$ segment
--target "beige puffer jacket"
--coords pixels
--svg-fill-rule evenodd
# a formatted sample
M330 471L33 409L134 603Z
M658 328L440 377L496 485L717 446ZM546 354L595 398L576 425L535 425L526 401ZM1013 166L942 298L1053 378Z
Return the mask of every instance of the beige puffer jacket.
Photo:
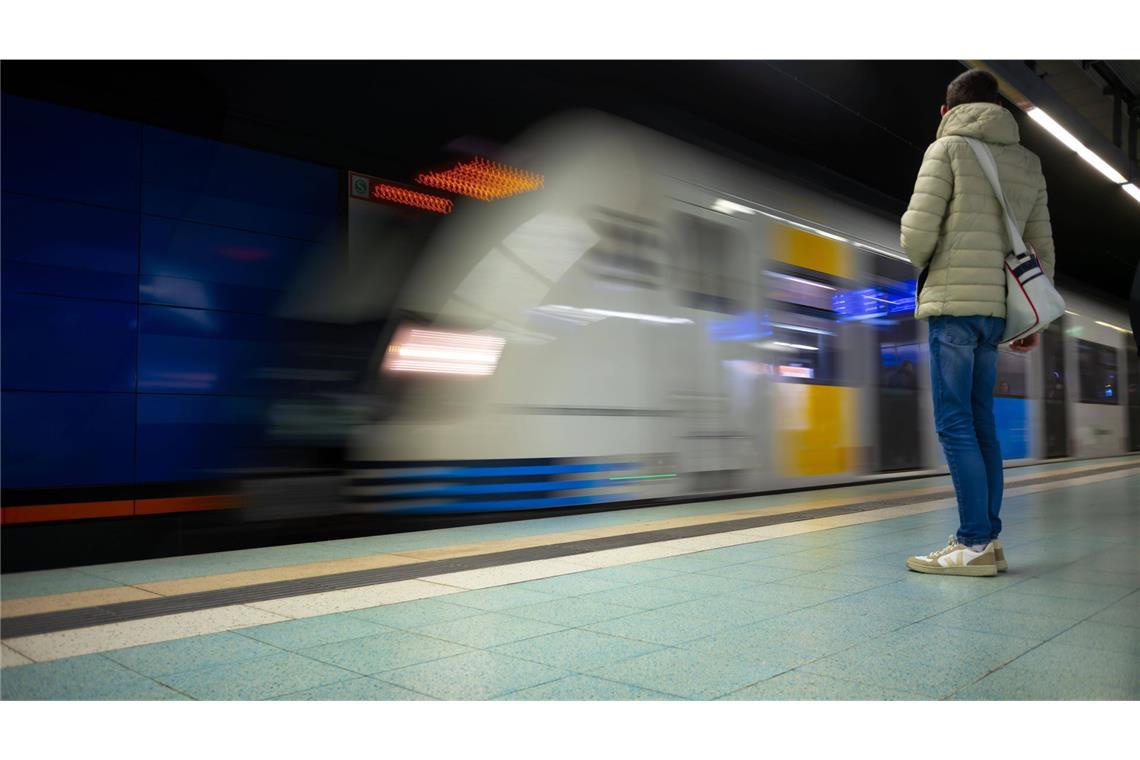
M1004 256L1011 250L999 203L970 146L962 137L971 137L987 142L996 160L1003 191L1022 230L1024 241L1035 248L1046 273L1052 280L1055 260L1045 182L1037 156L1020 145L1018 126L1011 113L998 104L968 103L949 110L942 119L935 142L927 148L908 208L901 220L901 246L916 267L930 267L916 313L920 319L940 315L1005 317L1005 294Z

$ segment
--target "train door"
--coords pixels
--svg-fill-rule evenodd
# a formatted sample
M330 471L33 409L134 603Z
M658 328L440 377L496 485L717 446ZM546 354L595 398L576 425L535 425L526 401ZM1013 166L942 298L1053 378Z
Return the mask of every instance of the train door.
M809 479L838 480L859 467L859 393L852 380L851 347L859 343L854 324L840 322L836 297L854 286L855 266L850 246L830 237L783 224L766 224L765 266L762 281L771 334L759 343L772 380L769 394L773 467L780 476L793 483Z
M758 487L764 465L757 442L760 371L755 344L760 331L752 253L748 227L740 218L698 205L677 202L671 218L672 245L672 289L678 302L693 321L692 339L680 355L669 356L667 360L680 363L682 381L674 390L673 404L680 416L678 447L689 493L711 493Z
M920 379L926 371L926 353L920 339L919 325L913 316L915 301L913 268L907 263L874 256L875 287L859 292L858 302L847 308L857 313L863 323L873 330L877 363L876 392L877 422L876 429L877 471L884 472L918 469L922 462L922 449L919 430L925 418L920 407Z
M1065 363L1063 318L1051 324L1042 336L1042 350L1044 422L1045 446L1044 457L1049 458L1065 457L1069 455L1069 428Z

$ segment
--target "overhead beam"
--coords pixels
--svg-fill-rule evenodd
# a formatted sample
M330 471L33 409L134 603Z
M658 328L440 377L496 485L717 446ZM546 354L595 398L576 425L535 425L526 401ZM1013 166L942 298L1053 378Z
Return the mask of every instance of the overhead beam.
M1094 127L1062 98L1059 94L1043 81L1023 61L967 60L962 62L969 67L987 70L998 79L1000 93L1024 111L1036 107L1045 111L1085 145L1132 182L1140 180L1140 168L1135 160ZM1131 129L1131 142L1135 144L1135 129Z

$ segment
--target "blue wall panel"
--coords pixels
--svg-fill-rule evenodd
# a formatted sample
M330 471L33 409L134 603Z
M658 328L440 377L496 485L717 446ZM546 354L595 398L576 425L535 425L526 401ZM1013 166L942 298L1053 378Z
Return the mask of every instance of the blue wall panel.
M139 214L67 202L39 199L5 193L3 197L1 235L5 292L30 292L88 298L133 301L137 300L137 274L139 262Z
M338 209L337 200L338 174L336 170L278 156L150 127L144 129L143 174L143 212L150 214L310 240L335 241Z
M312 256L333 256L336 252L328 245L195 223L143 216L142 252L140 293L144 302L203 308L262 313L271 311L302 265Z
M3 118L0 126L3 160L0 164L0 182L5 192L18 192L130 210L139 209L140 149L140 125L96 114L5 94L3 98Z
M5 293L2 306L4 329L2 351L4 388L24 390L131 392L136 391L136 343L137 307L133 304Z
M264 369L282 365L283 324L270 316L300 270L319 258L336 255L339 173L333 169L45 103L3 95L2 242L3 486L9 489L211 479L236 468L259 466L259 444L273 387Z
M134 478L135 394L83 394L4 391L2 397L2 424L3 482L5 488L73 486L130 483Z
M145 306L140 310L139 387L141 392L246 395L267 391L267 381L262 378L261 370L272 364L276 349L273 337L273 322L270 318L205 310Z
M138 440L137 477L140 482L157 482L225 477L230 469L257 465L257 449L266 404L261 399L206 396L148 395L138 394Z
M1021 459L1029 456L1029 436L1028 413L1029 402L1025 399L1000 397L994 399L994 411L1003 459Z

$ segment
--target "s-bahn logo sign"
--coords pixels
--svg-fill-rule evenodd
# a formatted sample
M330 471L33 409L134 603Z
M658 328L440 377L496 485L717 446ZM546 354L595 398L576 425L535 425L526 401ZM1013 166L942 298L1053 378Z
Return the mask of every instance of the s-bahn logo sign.
M383 180L355 173L349 173L349 187L351 197L380 203L401 205L442 214L449 214L453 209L453 203L450 199L412 189Z

